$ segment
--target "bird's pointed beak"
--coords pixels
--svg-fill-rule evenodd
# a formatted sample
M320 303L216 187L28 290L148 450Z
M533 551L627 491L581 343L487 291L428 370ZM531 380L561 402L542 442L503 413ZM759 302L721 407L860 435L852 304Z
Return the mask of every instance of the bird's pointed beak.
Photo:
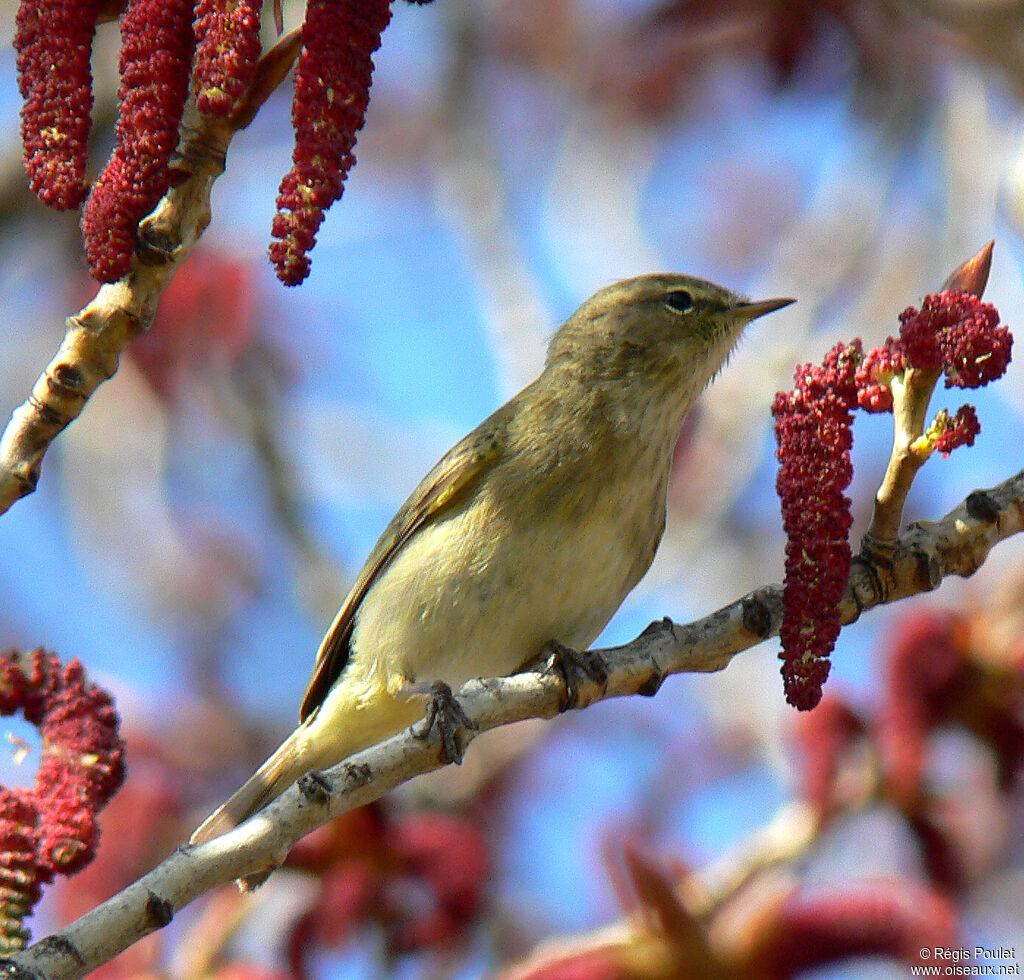
M752 320L781 309L795 302L794 298L776 298L760 301L739 303L735 308L737 312L742 313L746 319Z

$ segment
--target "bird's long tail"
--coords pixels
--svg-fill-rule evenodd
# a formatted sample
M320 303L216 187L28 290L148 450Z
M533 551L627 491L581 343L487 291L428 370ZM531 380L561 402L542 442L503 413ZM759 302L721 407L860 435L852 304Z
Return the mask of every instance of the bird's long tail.
M423 716L423 698L389 694L385 689L374 689L368 697L366 687L347 685L335 688L325 702L294 731L241 788L203 822L190 839L191 844L203 843L229 831L267 805L307 772L331 766L352 754L394 734Z
M213 812L197 829L190 838L190 844L200 844L223 834L237 826L264 807L281 794L310 769L317 767L311 763L308 752L302 750L307 740L307 726L299 726L260 767L252 777L222 805Z

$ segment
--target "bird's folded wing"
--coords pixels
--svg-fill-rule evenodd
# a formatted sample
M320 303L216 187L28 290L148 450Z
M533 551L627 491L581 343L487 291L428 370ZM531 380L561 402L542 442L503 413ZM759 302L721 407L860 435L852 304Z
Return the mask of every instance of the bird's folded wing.
M428 520L459 499L481 473L501 453L506 437L506 422L503 411L499 410L449 451L427 474L392 520L375 546L321 644L312 676L300 707L300 722L305 722L320 706L347 663L354 618L359 605L379 574L408 539Z

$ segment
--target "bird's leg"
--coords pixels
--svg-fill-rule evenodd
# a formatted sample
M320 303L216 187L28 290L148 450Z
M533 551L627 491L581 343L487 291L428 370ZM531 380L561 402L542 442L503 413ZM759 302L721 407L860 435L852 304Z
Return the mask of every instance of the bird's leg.
M411 726L410 731L417 738L426 739L436 727L441 743L444 761L461 764L463 757L463 748L458 737L459 729L476 730L477 726L466 714L452 692L449 685L441 681L431 683L426 715L422 722Z
M565 688L565 701L560 710L564 711L574 708L578 705L580 684L589 681L603 685L607 680L608 673L607 666L602 658L594 652L581 652L567 647L553 640L547 644L545 673L557 673L563 681Z

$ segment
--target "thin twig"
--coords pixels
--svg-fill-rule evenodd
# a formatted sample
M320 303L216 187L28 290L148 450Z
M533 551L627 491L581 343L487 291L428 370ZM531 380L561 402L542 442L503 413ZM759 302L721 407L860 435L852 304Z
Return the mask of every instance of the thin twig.
M939 369L908 368L902 378L894 378L890 384L892 393L894 426L893 445L886 471L877 493L869 532L873 540L883 547L893 544L898 539L904 506L916 474L928 459L931 451L918 449L917 444L927 425L929 405L937 382L941 374Z

